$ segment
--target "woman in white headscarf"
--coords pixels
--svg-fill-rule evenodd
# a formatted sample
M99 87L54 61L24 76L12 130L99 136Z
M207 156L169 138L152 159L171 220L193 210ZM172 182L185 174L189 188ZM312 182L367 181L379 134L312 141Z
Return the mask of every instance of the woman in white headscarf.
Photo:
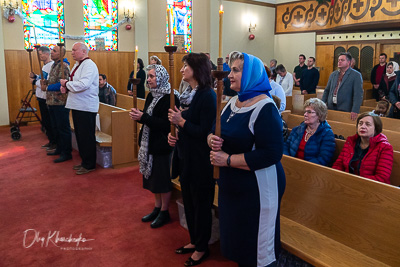
M143 223L152 221L151 228L158 228L170 221L170 216L168 210L171 193L170 161L172 150L168 143L168 134L170 130L170 124L168 118L168 111L170 103L170 93L171 87L168 81L169 75L165 68L161 65L149 65L147 68L147 82L150 92L147 96L143 112L132 107L130 114L131 119L135 120L143 124L139 136L139 143L140 147L138 157L140 167L140 171L143 175L143 187L155 194L155 207L153 211L142 218ZM175 102L179 107L179 100L176 95Z
M388 100L389 98L389 92L396 79L396 74L395 72L399 70L399 64L393 61L388 63L386 67L386 71L385 75L383 75L380 83L378 88L379 100L384 99Z

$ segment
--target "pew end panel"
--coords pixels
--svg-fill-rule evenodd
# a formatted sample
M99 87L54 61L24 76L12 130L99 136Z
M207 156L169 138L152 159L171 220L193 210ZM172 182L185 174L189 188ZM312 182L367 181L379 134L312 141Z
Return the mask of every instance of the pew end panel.
M112 123L112 140L113 138L112 147L112 163L114 168L130 165L134 165L137 161L137 156L134 152L134 135L133 122L130 118L128 109L123 111L113 111L111 115Z

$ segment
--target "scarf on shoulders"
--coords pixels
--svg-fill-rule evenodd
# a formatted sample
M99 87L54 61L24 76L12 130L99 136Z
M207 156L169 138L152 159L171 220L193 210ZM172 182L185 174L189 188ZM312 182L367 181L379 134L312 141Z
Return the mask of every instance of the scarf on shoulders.
M152 116L154 108L160 99L165 95L171 93L171 87L169 81L169 75L166 69L161 65L152 65L155 66L156 79L157 87L149 89L153 97L152 101L145 112L150 116ZM140 171L147 180L152 173L153 155L148 153L150 128L145 124L143 124L143 128L141 140L141 144L138 155L138 160L140 164ZM174 90L175 95L179 96L178 91Z

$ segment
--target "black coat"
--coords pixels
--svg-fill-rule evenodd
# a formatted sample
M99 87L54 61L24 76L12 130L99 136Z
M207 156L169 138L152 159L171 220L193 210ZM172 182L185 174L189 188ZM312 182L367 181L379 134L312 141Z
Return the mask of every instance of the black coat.
M392 105L389 113L389 117L394 117L398 118L399 115L397 115L399 111L398 110L395 106L396 103L400 101L400 97L398 88L400 84L400 71L396 71L396 79L389 91L389 100ZM396 109L396 114L394 114L394 112Z
M146 125L150 128L149 139L149 149L148 154L157 155L163 155L171 153L173 149L169 146L168 141L168 134L170 131L170 123L168 119L168 110L170 106L170 95L165 95L158 101L153 110L152 116L146 113L147 110L153 99L152 93L149 93L146 99L142 117L139 122ZM143 127L142 127L139 134L139 146L140 146L142 138ZM179 107L179 99L175 95L175 102L177 107Z
M182 112L182 116L186 121L183 128L179 128L179 139L176 145L174 152L172 177L180 176L180 181L192 184L196 186L204 186L208 187L214 185L213 172L213 168L210 162L210 149L207 144L207 137L211 130L215 120L216 114L216 95L213 89L209 88L200 89L196 92L188 109Z
M139 83L136 88L137 88L137 97L140 98L145 98L145 87L144 85L146 81L146 74L144 70L143 69L139 69L137 73L137 78L139 78L141 79ZM128 81L127 88L128 91L132 90L132 85L130 81ZM134 71L133 70L130 74L129 78L132 78L134 73Z

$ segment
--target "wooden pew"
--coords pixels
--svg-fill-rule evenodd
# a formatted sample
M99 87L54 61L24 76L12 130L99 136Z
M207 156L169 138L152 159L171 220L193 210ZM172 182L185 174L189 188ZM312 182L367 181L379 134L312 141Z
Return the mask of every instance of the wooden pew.
M121 108L101 103L100 103L98 112L100 119L100 131L96 131L96 142L103 147L112 147L112 164L114 168L122 167L131 165L135 163L134 147L133 132L133 124L129 116L129 111ZM72 130L74 129L71 114L70 118L70 122Z
M398 255L400 247L400 231L398 231L398 219L400 215L400 189L395 187L315 164L283 155L282 161L286 176L286 189L282 200L280 221L281 237L282 246L291 253L316 266L398 266L400 262ZM174 188L180 191L180 185L177 178L172 181ZM218 207L218 186L216 186L216 193L213 206Z
M323 95L324 93L324 89L316 89L316 92L317 98L322 100Z
M303 106L305 101L311 98L315 98L318 96L315 94L308 94L304 95L298 94L293 94L292 97L292 102L293 108L292 113L299 114L303 114Z
M360 110L359 113L368 112L370 112L375 109L376 106L373 107L369 106L360 106Z
M133 108L133 97L128 95L122 94L117 93L116 98L116 106L124 109L129 110L132 108ZM139 98L137 98L138 109L143 110L144 108L145 99Z
M363 106L367 106L375 108L377 103L376 100L377 99L369 99L365 100L364 98L362 106L363 104Z
M372 95L373 95L372 91L373 93L373 89L371 88L364 88L363 91L363 100L368 100L373 98Z
M330 120L353 124L355 125L356 122L351 120L350 118L350 114L349 112L345 112L332 110L328 110L328 112L327 119ZM400 133L400 120L391 118L384 117L380 117L383 124L383 128L387 130L395 131L399 131Z
M334 134L341 135L346 138L355 134L356 132L356 128L355 123L351 124L339 122L337 121L327 120L331 127ZM395 151L400 151L400 133L393 131L384 129L381 133L385 134L389 141ZM304 116L292 114L285 114L281 116L286 122L289 128L291 129L301 124L304 120Z
M286 187L281 206L281 239L283 247L291 253L316 266L400 266L400 233L399 229L400 207L400 189L395 187L311 163L284 155L282 162L286 175Z
M129 116L129 111L124 109L101 103L100 102L99 110L100 118L100 122L101 132L110 136L110 145L112 148L112 163L114 168L120 167L133 164L135 161L136 155L134 155L133 123ZM97 141L101 146L102 144L99 139Z
M286 106L285 110L293 110L293 106L292 101L293 96L286 96Z

